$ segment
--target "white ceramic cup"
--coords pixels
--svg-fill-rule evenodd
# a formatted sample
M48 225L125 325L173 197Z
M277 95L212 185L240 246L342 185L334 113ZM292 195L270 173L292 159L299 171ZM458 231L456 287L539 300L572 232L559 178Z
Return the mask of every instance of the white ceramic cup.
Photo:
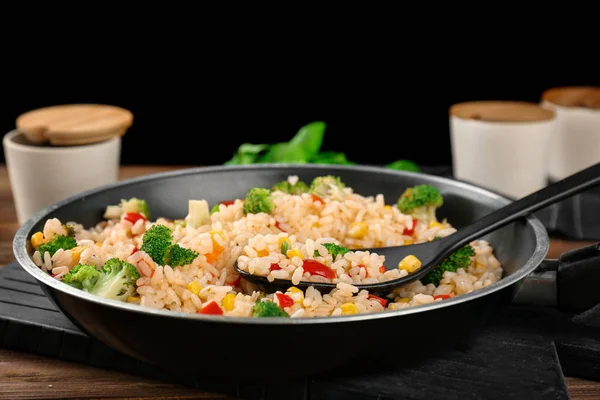
M556 112L557 127L553 134L549 149L548 172L551 180L557 181L582 170L590 166L600 162L600 108L591 108L576 106L564 106L543 99L541 105Z
M107 141L86 145L62 147L46 146L37 146L29 144L22 133L14 130L4 135L3 146L8 173L19 224L23 223L39 210L67 197L80 192L114 182L118 179L121 148L121 137L117 136Z
M532 103L480 101L456 104L452 107L450 113L450 130L453 173L456 178L499 193L513 199L518 199L547 186L547 148L555 126L555 116L552 112Z

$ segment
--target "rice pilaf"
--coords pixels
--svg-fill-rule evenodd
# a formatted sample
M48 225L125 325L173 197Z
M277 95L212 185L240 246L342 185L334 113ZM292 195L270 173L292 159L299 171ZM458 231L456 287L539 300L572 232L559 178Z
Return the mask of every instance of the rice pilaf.
M225 200L209 210L206 200L191 200L187 216L177 221L161 217L152 220L146 201L134 198L106 207L103 222L88 228L74 221L46 220L43 231L32 235L33 262L56 279L91 293L148 307L193 313L249 317L320 317L392 310L440 301L486 287L501 279L503 271L488 242L480 240L472 242L466 251L434 274L396 289L383 298L358 289L355 284L380 282L404 276L419 268L420 260L406 259L397 266L387 266L383 256L354 249L415 244L450 235L456 231L448 221L438 221L434 212L443 202L438 190L429 185L408 188L396 204L386 204L383 195L362 196L335 177L317 177L309 186L292 176L268 189L252 187L244 199ZM234 268L236 260L241 269L273 279L290 279L290 287L284 292L264 293L239 277ZM336 289L329 293L321 293L312 286L303 291L295 287L300 281L336 283Z

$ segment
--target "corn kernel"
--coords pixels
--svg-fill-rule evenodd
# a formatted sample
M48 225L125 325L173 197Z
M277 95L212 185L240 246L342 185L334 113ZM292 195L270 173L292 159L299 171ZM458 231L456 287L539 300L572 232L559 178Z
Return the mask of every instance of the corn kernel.
M391 205L385 205L384 208L386 211L392 211L392 209L393 209Z
M78 261L79 263L80 256L84 249L85 248L81 246L77 246L72 249L71 250L72 260L77 263Z
M31 243L34 248L36 248L43 243L44 240L42 232L37 232L31 236Z
M99 242L95 242L96 245L100 247L102 247L103 243Z
M412 300L409 298L401 298L395 302L402 303L408 303Z
M260 257L265 257L269 255L269 251L265 249L261 250L258 250L257 252L257 256Z
M228 293L223 299L222 302L223 308L227 311L231 311L232 309L233 311L236 294L232 293Z
M399 262L398 267L400 269L406 270L407 272L411 273L415 271L420 268L422 264L420 260L413 255L409 255Z
M404 241L404 245L411 245L415 242L413 240L409 239L408 239Z
M290 244L290 242L288 238L286 237L280 237L278 241L278 247L281 247L285 241L286 242L287 242L289 246Z
M348 231L348 236L352 237L353 238L360 239L367 235L368 230L368 226L366 222L362 221L360 222L353 222L350 227Z
M431 221L428 226L431 230L431 228L436 228L436 227L441 229L445 229L446 227L445 225L439 222L435 221Z
M290 293L290 297L294 300L295 303L303 304L304 299L304 295L303 291L293 286L289 288L286 290Z
M287 251L286 256L291 259L292 258L295 256L299 257L299 258L303 259L303 257L301 251L298 249L292 249Z
M342 313L344 315L358 314L358 309L356 305L353 303L345 303L340 306Z
M139 301L140 299L140 297L138 296L130 296L127 298L127 302L131 303L135 303Z
M202 288L200 284L198 282L194 280L187 285L187 289L191 292L197 295L199 295L200 292Z

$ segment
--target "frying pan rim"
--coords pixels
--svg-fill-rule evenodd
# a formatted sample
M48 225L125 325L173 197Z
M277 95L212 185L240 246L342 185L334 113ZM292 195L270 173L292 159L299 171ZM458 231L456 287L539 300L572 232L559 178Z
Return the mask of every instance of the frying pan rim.
M231 165L184 167L171 171L160 172L122 180L90 189L68 197L40 210L31 217L18 229L13 241L13 252L20 266L40 283L52 289L81 300L124 311L145 314L157 317L182 318L208 323L224 323L236 325L303 325L358 322L384 318L395 318L405 315L454 306L460 303L475 300L506 288L522 280L543 261L549 251L549 236L541 221L532 214L524 218L528 228L532 229L536 240L536 245L531 257L512 274L487 287L442 301L395 310L389 310L381 312L350 315L317 317L311 318L258 318L221 316L182 312L150 308L100 297L72 287L54 279L35 265L27 251L27 239L33 226L45 219L47 215L59 208L66 207L79 200L83 200L88 196L99 195L103 192L139 183L205 173L244 170L305 169L313 171L337 169L360 172L406 176L417 178L425 176L429 181L438 182L464 189L472 193L477 193L501 203L508 204L511 200L497 193L459 180L417 172L399 171L372 165L325 165L279 163L275 164Z

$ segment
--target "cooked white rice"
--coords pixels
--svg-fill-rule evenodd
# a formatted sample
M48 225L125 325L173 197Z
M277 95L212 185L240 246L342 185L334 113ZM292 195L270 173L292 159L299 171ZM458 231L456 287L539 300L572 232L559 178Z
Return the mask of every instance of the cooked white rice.
M501 279L503 271L489 244L481 240L471 243L476 253L466 271L446 272L438 287L418 281L396 289L383 300L352 284L380 282L406 275L407 271L393 267L388 270L381 269L385 262L382 256L354 250L334 259L322 244L335 243L351 249L406 245L433 240L437 236L451 235L455 230L447 221L413 225L414 219L401 213L397 207L386 205L383 195L364 197L347 188L323 199L306 194L296 195L273 192L273 213L243 214L243 200L238 199L229 206L221 205L206 224L194 228L163 218L152 221L139 220L134 224L123 218L123 210L114 206L107 207L104 221L88 229L76 222L53 219L46 221L43 231L44 240L67 233L62 224L74 224L77 248L58 251L52 256L34 251L32 258L36 265L59 279L78 263L101 266L109 259L115 257L132 264L138 270L137 294L127 300L140 306L194 313L199 312L211 302L215 302L226 316L252 316L252 308L257 301L271 300L282 307L293 318L350 314L391 310L439 301L486 287ZM200 253L191 264L179 267L156 264L148 254L140 250L144 233L155 224L165 225L172 229L174 242ZM245 281L241 281L234 269L236 259L240 268L275 279L291 279L290 287L285 293L263 294ZM308 259L314 259L335 271L335 278L330 279L303 271L303 262ZM311 286L304 292L293 286L301 281L334 282L338 286L331 293L323 294ZM282 254L281 249L285 240L291 253Z

